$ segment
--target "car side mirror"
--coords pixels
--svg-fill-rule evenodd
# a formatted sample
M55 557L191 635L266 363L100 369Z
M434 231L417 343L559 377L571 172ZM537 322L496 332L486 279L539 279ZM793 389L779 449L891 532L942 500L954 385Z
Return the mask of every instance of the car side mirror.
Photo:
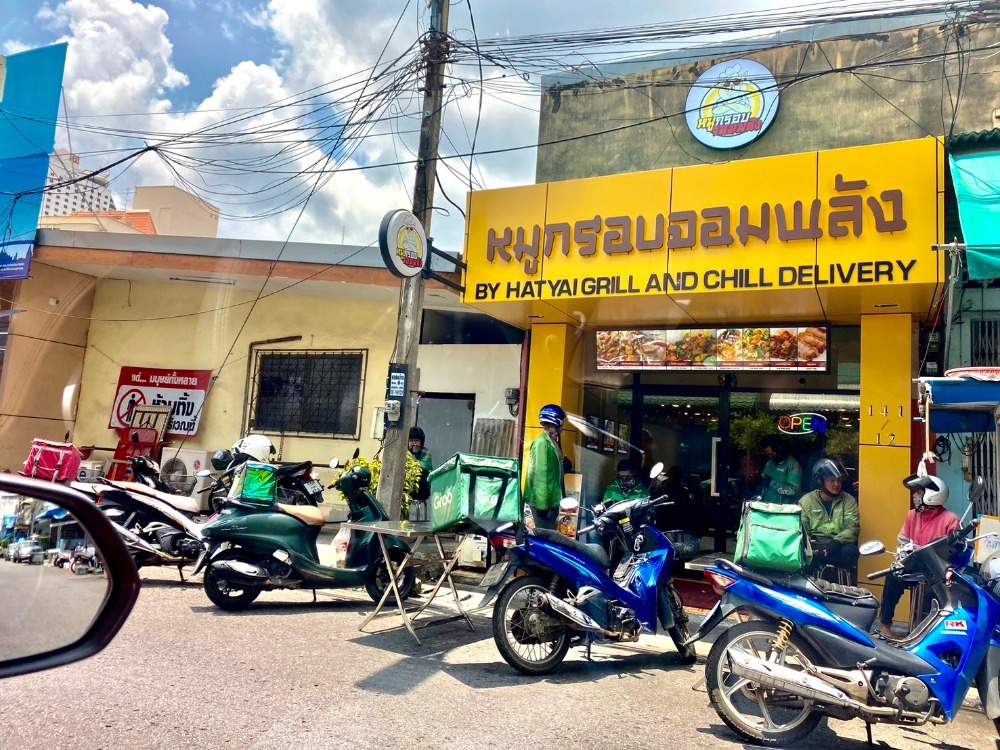
M84 495L67 486L9 474L0 474L0 513L15 516L15 533L47 550L60 548L60 542L83 539L85 545L93 545L102 564L88 569L104 572L71 573L69 566L57 567L30 556L22 564L0 563L0 589L7 604L0 625L0 678L30 673L78 661L97 653L110 643L129 615L139 594L140 585L137 571L112 522Z

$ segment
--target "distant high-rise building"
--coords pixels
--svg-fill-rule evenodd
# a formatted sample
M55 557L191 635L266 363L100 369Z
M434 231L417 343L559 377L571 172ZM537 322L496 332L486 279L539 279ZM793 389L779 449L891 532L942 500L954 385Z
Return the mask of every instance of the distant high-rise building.
M81 169L79 156L58 148L50 157L47 185L42 208L42 216L66 216L83 211L104 212L117 210L108 184L108 173L95 174L70 184L64 184L87 174L87 170Z

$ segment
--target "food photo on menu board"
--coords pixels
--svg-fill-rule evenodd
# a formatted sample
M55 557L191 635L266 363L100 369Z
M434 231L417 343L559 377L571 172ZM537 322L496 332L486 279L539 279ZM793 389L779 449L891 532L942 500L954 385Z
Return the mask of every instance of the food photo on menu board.
M599 368L608 369L663 369L665 362L665 351L667 347L662 330L650 331L632 331L598 331L597 336L597 355Z
M782 370L825 369L827 365L828 328L810 325L806 327L740 327L709 329L675 329L663 331L598 331L598 369L625 370L647 369L672 370Z

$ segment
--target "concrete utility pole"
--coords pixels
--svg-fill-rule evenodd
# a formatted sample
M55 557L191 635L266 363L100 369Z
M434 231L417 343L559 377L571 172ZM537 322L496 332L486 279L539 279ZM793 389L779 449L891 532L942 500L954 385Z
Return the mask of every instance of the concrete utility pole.
M449 0L430 0L430 26L422 47L422 58L426 69L422 119L414 190L412 212L420 221L429 240L430 236L434 190L441 125L445 67L449 50L447 27L449 8ZM408 429L414 422L414 408L411 400L399 425L388 432L384 447L377 498L394 521L400 516L406 462ZM392 363L408 365L410 389L416 380L417 356L423 305L424 281L421 274L405 279L399 315L395 352Z

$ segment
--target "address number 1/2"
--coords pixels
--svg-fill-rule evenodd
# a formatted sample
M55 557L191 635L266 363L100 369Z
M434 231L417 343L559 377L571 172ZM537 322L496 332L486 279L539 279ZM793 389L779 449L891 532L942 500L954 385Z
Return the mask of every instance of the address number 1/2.
M876 445L887 445L891 446L895 445L896 437L896 433L888 433L884 442L882 433L876 433Z

